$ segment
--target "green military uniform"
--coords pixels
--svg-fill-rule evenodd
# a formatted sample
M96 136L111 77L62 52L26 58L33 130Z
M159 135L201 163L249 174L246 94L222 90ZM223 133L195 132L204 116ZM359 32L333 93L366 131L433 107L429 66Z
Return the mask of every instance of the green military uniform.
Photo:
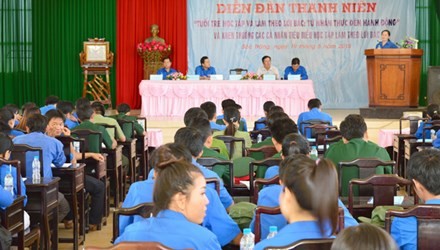
M105 124L113 126L117 127L116 128L116 135L114 129L110 128L107 128L107 131L112 138L117 139L121 138L124 134L117 121L116 120L109 117L105 117L101 115L97 114L96 114L93 119L93 123L98 124Z
M211 148L218 148L220 151L220 156L221 154L224 158L229 159L229 153L225 144L223 141L215 138L213 138L211 146Z
M234 135L234 137L240 138L244 138L245 140L245 148L250 148L252 144L251 139L249 135L249 133L241 131L236 131ZM241 145L235 147L234 155L230 157L232 158L230 159L236 159L242 157L242 149ZM216 131L213 133L213 137L217 136L221 136L224 135L225 131ZM212 147L214 147L213 145Z
M115 116L110 116L115 119L120 119L134 122L134 129L137 135L142 135L144 131L144 129L137 121L137 117L133 116L129 116L124 113L119 113L119 114ZM124 128L122 128L124 134L128 134L124 131Z
M97 132L101 132L104 145L107 147L105 148L111 149L112 147L112 140L110 136L106 130L105 127L93 123L89 120L85 120L80 124L72 130L73 132L77 130L84 129L86 129ZM89 152L99 153L100 151L101 145L99 145L99 141L97 140L90 140L89 143L88 148L89 146Z
M216 165L215 167L214 165L213 171L217 173L223 180L225 183L229 183L229 170L228 166L222 165ZM209 157L216 158L220 160L228 161L229 159L230 158L226 157L218 152L209 148L205 147L204 146L202 157Z
M372 142L363 140L362 138L351 139L346 145L342 140L331 145L327 151L326 150L325 158L330 159L335 165L337 168L339 162L343 162L352 161L359 158L371 158L373 157L378 158L384 161L389 161L390 157L387 151L383 148ZM348 196L348 183L351 179L355 178L359 178L358 173L358 167L351 167L345 168L344 166L344 171L342 174L341 192L340 196ZM392 174L392 167L380 167L380 166L376 168L376 174Z
M274 146L272 139L272 137L267 137L266 139L261 142L253 144L251 147L252 148L259 148L265 146ZM264 158L264 154L261 152L251 152L250 155L250 157L254 158L256 160L263 160Z

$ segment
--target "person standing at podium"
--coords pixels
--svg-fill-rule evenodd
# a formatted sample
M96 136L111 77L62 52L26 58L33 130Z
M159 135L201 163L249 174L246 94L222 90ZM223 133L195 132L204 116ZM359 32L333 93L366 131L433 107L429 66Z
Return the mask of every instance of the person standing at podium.
M398 48L398 46L390 40L390 36L391 34L389 30L383 30L381 33L381 41L376 45L376 49L383 49L394 48Z

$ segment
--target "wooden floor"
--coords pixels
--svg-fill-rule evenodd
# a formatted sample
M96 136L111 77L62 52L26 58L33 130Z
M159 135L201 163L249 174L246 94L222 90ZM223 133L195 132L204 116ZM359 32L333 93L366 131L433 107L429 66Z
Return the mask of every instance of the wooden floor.
M184 127L183 118L175 118L159 117L157 118L148 118L148 128L158 128L162 129L164 142L165 143L173 141L173 137L178 128ZM112 235L112 212L109 217L107 226L103 227L101 231L90 232L86 236L85 246L95 246L106 247L111 246L110 242ZM379 129L399 129L399 119L366 119L369 139L374 142L378 142ZM333 123L339 127L340 122L349 114L359 114L359 110L345 110L323 110L329 113L333 118ZM253 122L260 117L246 117L250 131L252 128ZM72 244L60 244L59 249L72 249ZM68 230L61 229L62 227L60 224L60 234L62 235L66 234ZM131 115L136 115L140 113L139 110L133 110ZM292 118L296 121L297 117ZM81 245L80 249L82 249Z

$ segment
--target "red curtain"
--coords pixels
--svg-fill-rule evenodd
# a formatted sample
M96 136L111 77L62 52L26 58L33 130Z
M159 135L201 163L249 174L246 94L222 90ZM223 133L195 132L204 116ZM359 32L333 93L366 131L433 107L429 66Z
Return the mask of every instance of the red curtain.
M116 63L116 83L117 103L127 102L132 108L139 108L141 103L138 86L143 77L143 63L136 51L136 45L150 36L150 26L158 23L160 31L159 36L165 39L166 43L171 45L173 51L171 56L173 61L172 67L181 72L187 73L187 7L186 0L174 0L170 1L160 0L117 0L117 34Z

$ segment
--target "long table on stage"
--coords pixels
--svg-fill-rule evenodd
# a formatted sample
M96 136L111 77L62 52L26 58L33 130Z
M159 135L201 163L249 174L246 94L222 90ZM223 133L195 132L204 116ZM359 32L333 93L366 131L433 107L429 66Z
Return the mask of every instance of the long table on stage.
M242 106L242 116L263 116L263 103L269 100L274 101L276 105L282 106L286 113L295 118L301 113L308 110L307 103L309 99L315 98L314 86L312 80L293 81L268 81L258 80L230 81L226 80L220 81L155 81L143 80L139 85L139 90L142 100L141 116L146 117L156 117L160 116L179 117L183 117L185 112L192 107L199 107L203 102L210 101L214 102L217 106L217 114L221 113L221 101L229 98L233 99Z

